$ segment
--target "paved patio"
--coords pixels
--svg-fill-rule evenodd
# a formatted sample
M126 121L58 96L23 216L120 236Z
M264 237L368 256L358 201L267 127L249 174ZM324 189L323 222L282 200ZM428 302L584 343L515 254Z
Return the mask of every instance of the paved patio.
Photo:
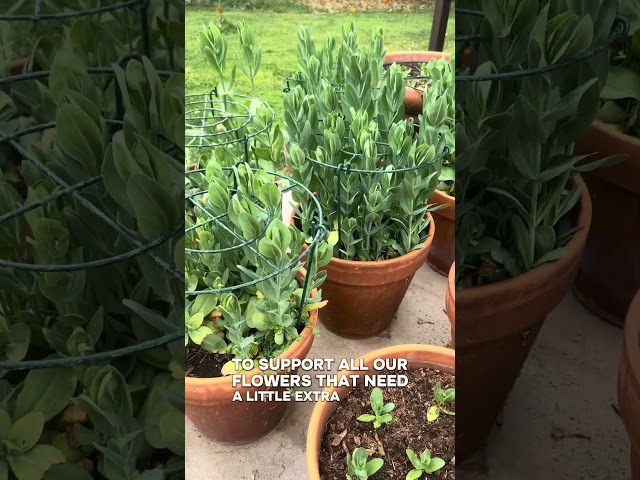
M628 480L630 476L628 440L620 419L612 406L617 403L617 372L623 331L599 319L586 310L570 293L547 320L539 336L505 407L501 426L494 431L487 449L467 462L469 471L456 471L458 480L576 480L580 479L609 480Z

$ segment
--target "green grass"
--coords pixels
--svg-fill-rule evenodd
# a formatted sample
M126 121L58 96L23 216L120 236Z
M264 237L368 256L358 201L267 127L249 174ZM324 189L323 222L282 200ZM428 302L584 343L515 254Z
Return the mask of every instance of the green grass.
M297 31L300 26L308 26L316 42L320 45L326 34L331 34L340 41L342 25L353 22L356 26L361 44L367 45L372 31L381 27L385 35L386 52L402 50L427 50L432 20L432 12L418 13L391 12L377 13L339 13L315 14L295 12L279 13L260 11L227 11L222 14L225 20L236 25L242 20L247 21L254 29L258 40L262 42L262 64L256 80L256 91L259 98L272 106L278 118L281 118L283 100L282 83L285 77L296 70L297 60ZM201 93L209 91L213 86L213 73L201 53L196 37L203 25L215 20L215 6L211 8L186 7L186 93ZM237 67L236 92L251 94L250 82ZM454 19L450 17L444 51L453 52ZM235 56L238 40L235 28L231 28L226 33L229 43L229 54Z

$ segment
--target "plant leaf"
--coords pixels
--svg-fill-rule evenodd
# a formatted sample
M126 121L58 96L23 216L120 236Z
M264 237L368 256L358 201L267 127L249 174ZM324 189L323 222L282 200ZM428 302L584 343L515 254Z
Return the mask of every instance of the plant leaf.
M46 472L52 465L64 463L66 461L64 455L57 449L49 445L37 445L25 454L20 456L9 456L8 459L11 467L18 480L41 480Z

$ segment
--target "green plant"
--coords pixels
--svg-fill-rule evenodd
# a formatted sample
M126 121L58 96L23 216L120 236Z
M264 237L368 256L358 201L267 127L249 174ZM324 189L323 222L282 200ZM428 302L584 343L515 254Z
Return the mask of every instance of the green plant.
M427 413L427 420L430 422L434 422L439 418L440 412L449 415L455 415L455 413L446 408L446 404L455 401L455 388L451 388L444 390L439 381L433 388L436 404L429 407Z
M419 118L419 142L428 145L435 145L438 152L442 152L445 146L449 147L450 153L444 160L439 176L437 189L451 196L455 196L455 83L454 74L451 63L444 59L433 59L422 66L421 75L429 78L423 94L423 111ZM446 113L443 117L440 113L442 108L446 108Z
M457 84L456 161L457 202L456 235L456 283L461 288L481 286L517 276L545 263L562 258L566 244L576 231L575 210L581 191L570 179L577 173L591 170L613 160L609 159L584 164L573 153L573 143L585 133L597 113L600 89L605 79L604 57L600 54L589 61L574 64L549 72L537 72L525 77ZM480 49L471 56L478 66L461 63L455 69L464 74L485 75L537 68L564 61L606 43L616 12L616 2L592 3L571 0L515 3L507 0L483 4L485 15L480 28L482 39ZM478 2L463 2L465 6L477 8Z
M178 277L172 277L167 270L180 271L183 243L175 232L181 223L183 156L179 143L184 108L183 77L161 78L151 59L130 60L114 75L87 75L87 67L104 61L108 67L116 58L89 56L79 41L81 28L72 23L68 46L51 50L50 75L13 84L10 90L1 93L0 136L23 133L19 140L0 146L13 163L0 165L0 256L1 260L38 265L44 272L33 272L23 268L0 268L0 361L40 360L44 363L108 353L179 332L182 312L176 301L184 295ZM184 352L178 341L133 355L70 367L12 371L0 368L0 478L23 480L79 478L174 479L183 475L184 445L183 376ZM115 87L123 92L124 123L115 117ZM150 255L130 256L128 251L158 241ZM43 266L70 265L65 271L45 272ZM104 262L103 266L82 269L83 262ZM65 194L65 185L76 185L76 194ZM27 208L25 213L13 217L16 210ZM103 213L101 219L90 208Z
M203 148L188 149L188 164L205 168L208 161L214 157L223 167L231 167L244 155L244 160L249 162L251 166L273 172L282 170L285 166L283 147L284 139L279 123L275 122L273 110L260 100L235 92L236 64L229 65L227 54L229 49L226 35L213 23L203 27L197 38L202 53L215 73L214 94L192 95L189 100L192 105L192 119L188 123L187 135L191 139L186 143L192 147L197 145ZM239 28L240 50L237 54L237 59L244 74L251 82L253 93L255 97L255 79L261 63L261 44L256 45L254 30L243 21ZM242 142L236 141L245 137L246 145Z
M359 447L354 450L353 455L347 454L347 480L366 480L374 475L382 467L384 463L383 459L377 458L368 460L369 456L368 452L363 448Z
M240 46L240 52L237 53L237 57L241 67L246 77L250 79L254 96L256 95L255 84L255 79L261 63L261 56L262 48L260 43L256 47L254 30L244 21L240 24L239 31L241 45Z
M13 423L8 413L0 408L0 438L2 442L0 464L0 472L5 472L7 478L9 466L17 478L41 478L51 465L65 463L65 456L51 445L37 444L44 428L44 417L42 412L30 412Z
M294 77L295 86L285 95L285 122L290 139L289 152L293 178L311 188L325 212L325 226L329 231L337 233L338 241L334 248L334 256L352 260L375 261L398 257L419 248L425 240L430 219L426 212L434 209L425 203L437 187L442 161L442 153L435 144L426 143L427 134L415 135L412 120L402 121L404 113L403 101L405 92L402 72L396 64L383 72L384 52L382 32L374 32L369 49L358 48L354 26L343 29L343 44L336 52L331 39L327 38L322 50L317 50L306 30L300 31L299 58L299 72ZM312 224L317 223L317 213L310 197L294 192L293 199L301 205L296 211L302 230L308 234ZM425 126L430 117L440 126L449 109L446 100L434 101L425 106Z
M423 474L431 474L439 470L445 466L445 461L440 458L431 456L431 453L427 448L422 454L419 459L412 449L407 449L406 453L414 468L406 475L406 480L414 480L421 477Z
M108 66L133 51L143 52L143 43L139 17L132 9L124 8L96 14L72 17L55 21L28 22L24 21L15 22L1 21L0 73L14 59L29 58L38 69L48 69L55 54L62 47L71 46L79 56L92 67ZM184 6L178 0L151 0L148 5L149 33L152 39L150 57L155 67L161 70L179 71L184 69ZM40 14L68 15L72 12L80 12L98 8L95 4L86 0L49 0L40 4ZM34 3L17 0L1 10L1 14L10 16L33 15Z
M314 296L311 292L322 284L326 274L316 270L329 262L331 252L326 243L320 243L314 251L314 270L303 274L309 276L309 287L305 293L301 282L303 263L295 261L304 244L304 235L293 226L287 226L280 220L281 194L271 175L259 170L255 172L246 164L242 164L227 172L215 161L210 161L204 174L191 174L187 192L208 191L187 210L186 247L197 251L187 253L185 265L185 275L188 292L247 285L234 292L193 294L188 296L185 308L185 346L191 342L214 354L227 355L242 359L277 356L293 342L307 324L310 312L322 306L320 291ZM196 250L216 251L225 248L224 253L202 254ZM257 248L261 256L250 249L251 244ZM223 371L230 371L230 362ZM274 276L275 271L282 272Z
M154 407L166 424L158 431L158 416L141 423L145 408L144 395L159 378L178 396L183 388L180 377L181 350L158 349L142 353L121 373L113 367L78 367L66 370L33 370L24 379L19 375L10 375L11 383L3 382L0 397L4 399L3 408L16 429L26 417L32 420L44 414L43 427L36 421L32 438L7 452L10 469L18 480L40 479L45 471L57 471L50 465L94 459L101 474L111 478L140 478L149 459L148 450L172 452L164 458L182 455L180 434L183 414L178 403L166 404L165 392L156 392ZM171 309L179 289L162 275L155 263L140 259L95 271L39 273L0 271L3 292L0 298L0 358L17 362L36 352L52 357L80 357L119 347L110 338L117 334L123 344L134 344L172 332L176 310ZM138 137L132 153L117 132L108 144L100 140L106 132L93 103L79 93L67 89L61 96L56 110L73 129L58 128L53 152L39 157L70 180L79 173L75 163L79 157L85 161L84 167L95 173L110 161L110 153L120 145L119 155L126 155L131 176L128 183L114 171L110 178L105 172L105 186L94 187L97 203L129 223L142 241L154 240L177 223L178 216L171 216L179 204L171 197L172 178L180 172L168 162L176 162ZM4 259L32 262L40 265L79 263L113 255L114 244L122 253L124 238L77 207L73 199L68 198L32 210L24 216L2 224L0 239ZM27 188L26 200L8 183L0 183L0 212L5 213L40 200L59 190L24 161L20 180ZM71 425L70 439L77 438L78 445L57 435L57 415L72 401L79 401L90 419L80 435ZM119 405L108 406L111 377L125 384L119 395L132 407L128 411ZM173 264L173 242L168 242L158 253ZM123 187L127 184L148 187L146 197ZM102 388L95 383L94 376L101 370L109 373ZM75 128L84 133L86 141L82 150L75 141ZM84 389L92 390L91 403L80 401ZM176 469L165 465L153 475L169 474ZM126 381L137 387L130 392Z
M602 105L597 117L608 124L612 125L618 130L626 134L640 138L640 8L636 2L625 0L620 0L620 11L630 22L630 33L611 54L608 78L605 86L601 93Z
M364 414L357 417L357 421L368 422L373 422L374 428L379 428L384 424L392 421L392 415L389 414L396 406L392 403L385 404L383 398L383 391L377 387L373 389L373 390L370 396L370 403L374 414Z

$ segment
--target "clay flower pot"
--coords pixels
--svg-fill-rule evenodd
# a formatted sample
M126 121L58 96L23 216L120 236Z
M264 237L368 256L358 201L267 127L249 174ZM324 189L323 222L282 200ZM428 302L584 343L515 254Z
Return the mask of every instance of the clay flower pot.
M9 72L11 76L15 76L23 74L25 72L29 62L29 58L22 58L11 61L9 67Z
M407 368L411 369L428 368L436 369L449 374L455 374L455 352L449 348L417 344L415 345L402 345L385 348L373 351L361 357L365 366L371 367L374 361L379 358L399 358L407 360ZM338 406L340 402L328 402L318 401L315 406L311 417L307 434L306 453L306 461L309 480L320 480L319 457L321 443L327 421ZM337 387L324 389L328 392L337 392L341 401L351 392L351 387ZM363 371L355 371L351 372L343 371L339 375L356 375L360 378L371 372ZM359 384L363 381L358 379Z
M631 452L630 456L631 462L632 480L640 480L640 292L638 292L633 301L627 315L618 378L618 401L624 424L631 443Z
M595 121L588 132L576 145L576 152L583 155L598 152L593 158L602 158L616 154L629 154L629 158L620 164L610 167L604 167L583 175L590 191L593 207L593 217L591 229L575 284L575 293L585 306L602 318L615 324L622 325L632 299L640 286L640 217L640 139L617 132L602 122Z
M569 290L575 278L590 226L591 206L588 190L580 177L576 176L573 181L581 187L577 223L580 228L566 245L564 256L558 261L546 263L517 277L493 284L457 291L455 301L455 322L460 324L459 335L456 330L457 375L456 428L456 457L459 464L484 445L529 353L534 341L548 314L558 305Z
M447 282L447 287L445 299L445 305L447 316L451 325L451 340L450 347L455 349L455 333L456 335L455 325L455 261L451 267L449 271Z
M247 392L271 391L283 392L286 388L251 387L233 386L231 377L201 378L185 377L185 414L201 432L216 442L229 445L238 445L253 442L268 434L275 428L284 416L288 403L272 401L248 402L233 402L234 392L239 391L245 400ZM301 334L301 341L293 342L278 358L306 358L314 339L312 332L317 324L317 309L310 314L311 326L304 329ZM244 374L247 378L262 374L258 368ZM280 376L288 373L279 372ZM313 296L317 293L314 289Z
M451 266L455 259L455 198L437 189L427 202L427 204L448 205L448 207L432 212L434 219L438 226L427 260L432 269L444 276L448 275Z
M387 66L396 63L416 63L418 64L427 63L434 58L438 59L443 58L449 61L451 56L448 53L427 51L401 51L397 52L391 52L386 55L384 63ZM422 113L422 91L414 88L406 88L405 98L404 103L406 116L410 116L417 120L417 116Z
M414 275L425 262L436 230L432 217L429 226L429 235L420 249L390 260L376 261L356 261L333 258L323 269L327 271L327 276L322 288L324 300L328 300L328 304L320 310L319 317L323 325L332 332L342 337L360 339L374 337L389 328L404 297Z

